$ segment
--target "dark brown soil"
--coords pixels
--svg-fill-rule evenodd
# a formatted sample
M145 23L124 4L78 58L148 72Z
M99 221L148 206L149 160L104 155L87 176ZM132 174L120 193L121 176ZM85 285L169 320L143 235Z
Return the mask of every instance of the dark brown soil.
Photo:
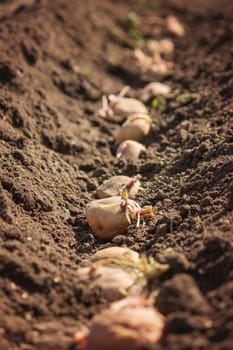
M90 294L87 288L78 284L76 271L80 262L98 249L114 245L123 245L151 255L160 261L171 263L170 273L164 277L156 304L167 320L165 334L155 349L165 350L213 349L231 349L233 324L232 236L233 182L233 65L232 61L233 15L233 2L221 0L196 1L174 0L165 1L63 0L0 0L0 152L1 156L0 183L0 286L0 350L63 350L72 348L72 336L79 326L87 323L105 304L99 295ZM164 80L173 88L173 94L162 111L151 107L151 113L154 121L152 131L146 142L148 152L137 161L130 163L115 159L114 133L120 121L113 118L103 119L95 116L95 110L99 108L102 94L117 93L126 83L132 87L130 94L136 97L138 89L154 78L141 73L131 59L137 36L160 38L168 35L151 23L150 18L154 15L164 18L170 14L176 15L185 25L188 34L182 39L175 38L174 72ZM154 220L142 228L130 227L127 235L118 236L111 242L103 242L93 236L85 218L85 207L94 196L96 186L112 175L130 175L142 174L143 189L136 198L140 204L157 206L159 211ZM139 15L141 32L135 34L127 24L128 13L133 11ZM175 102L176 96L187 92L199 93L200 99L181 105Z

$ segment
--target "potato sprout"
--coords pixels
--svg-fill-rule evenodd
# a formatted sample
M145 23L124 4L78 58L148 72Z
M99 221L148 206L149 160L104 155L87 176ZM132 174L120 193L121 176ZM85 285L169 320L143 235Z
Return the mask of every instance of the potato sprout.
M169 16L166 18L166 22L167 30L172 33L178 37L182 37L185 36L185 30L183 26L179 20L174 16Z

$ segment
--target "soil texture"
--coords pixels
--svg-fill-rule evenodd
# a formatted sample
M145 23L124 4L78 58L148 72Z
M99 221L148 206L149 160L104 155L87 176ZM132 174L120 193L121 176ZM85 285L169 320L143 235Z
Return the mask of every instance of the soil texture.
M135 0L122 1L104 0L55 0L0 0L0 244L0 350L60 350L73 349L72 336L81 325L88 325L92 317L107 305L98 291L93 295L86 286L78 284L77 269L82 260L103 248L117 245L128 247L170 264L170 271L162 278L156 306L166 317L166 327L163 337L154 349L163 350L231 349L233 342L233 252L232 248L233 192L233 47L233 2L229 0L169 0L165 1ZM151 205L159 208L155 218L139 228L131 226L125 234L117 236L110 241L102 241L94 236L86 221L85 208L95 196L95 189L105 180L115 175L133 176L141 173L143 190L138 193L136 200L142 205ZM169 98L147 103L153 122L151 131L144 143L147 149L137 160L127 161L116 158L115 132L124 119L114 117L102 118L96 115L103 94L118 93L126 84L131 87L128 96L137 97L140 88L155 80L167 83L172 91ZM162 78L140 71L133 58L134 48L153 38L158 39L170 37L176 46L173 56L174 67L170 74ZM166 32L160 21L170 15L176 15L185 27L186 35L180 39Z

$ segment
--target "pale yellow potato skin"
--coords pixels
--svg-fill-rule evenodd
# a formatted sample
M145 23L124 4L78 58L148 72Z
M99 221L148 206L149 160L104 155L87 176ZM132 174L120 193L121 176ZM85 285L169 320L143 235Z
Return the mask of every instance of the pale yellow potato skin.
M95 200L89 203L86 210L86 215L88 223L92 230L95 235L100 238L107 239L111 239L117 235L125 232L127 228L131 223L129 216L127 216L125 211L121 208L121 196L114 196L107 198L103 199ZM134 201L129 199L127 203L134 205Z
M98 251L87 260L92 263L102 260L107 259L117 259L117 261L121 260L125 260L129 261L133 263L137 263L138 262L140 258L138 253L131 249L126 247L121 247L115 246L113 247L105 248Z
M126 97L120 97L116 105L114 107L114 114L118 115L127 116L128 116L135 113L148 113L148 110L146 106L140 101L134 98Z
M96 189L96 194L98 198L105 198L113 196L116 196L120 194L120 189L129 183L133 178L126 176L120 175L118 176L114 176L110 178L107 180ZM130 198L134 197L138 193L140 186L140 182L138 179L129 190L128 188L128 194Z
M171 92L171 88L167 85L162 83L157 82L153 82L148 84L140 91L140 98L145 102L149 100L150 98L158 96L166 96Z
M159 312L151 307L126 307L119 310L110 309L106 310L93 318L90 328L90 332L87 338L87 346L88 350L98 350L102 349L107 350L138 350L144 347L156 344L161 337L164 326L164 318Z
M101 266L97 266L95 272L93 276L90 276L90 267L82 267L78 269L77 274L80 282L88 282L88 288L93 291L97 288L101 290L101 295L109 301L112 302L118 300L122 298L126 295L134 295L140 293L146 282L145 276L141 272L141 281L139 284L139 272L133 274L133 268L131 272L127 272L124 268L119 265L119 267L115 266L103 266L99 265Z
M133 160L139 158L139 156L142 151L146 151L146 147L142 144L136 141L132 140L126 140L121 143L120 144L117 149L116 156L123 159L132 161Z
M150 117L147 115L140 114L136 114L129 117L125 122L118 130L116 134L116 140L118 143L122 142L126 140L132 140L140 142L144 140L144 139L149 133L152 121Z

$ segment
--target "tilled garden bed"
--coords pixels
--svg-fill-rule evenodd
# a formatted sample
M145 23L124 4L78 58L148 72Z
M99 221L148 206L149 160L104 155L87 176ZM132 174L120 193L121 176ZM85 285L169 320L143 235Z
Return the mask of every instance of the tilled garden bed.
M233 65L232 61L233 7L232 1L184 1L180 0L158 1L130 1L90 0L82 1L10 0L0 2L0 160L0 241L0 297L0 350L60 350L79 348L73 341L74 334L85 325L89 326L93 317L110 306L100 289L91 290L88 285L81 283L77 272L84 259L88 258L101 249L113 246L128 247L171 267L160 279L154 305L165 317L165 326L161 340L151 348L160 350L205 349L230 349L232 345L233 316L232 311L233 284L232 276L233 141ZM106 240L96 237L86 221L86 207L96 196L96 188L112 176L119 175L134 177L141 174L141 189L134 199L142 206L152 206L158 212L141 226L130 225L127 230L111 239ZM133 159L117 158L116 132L125 120L124 116L109 115L102 117L97 113L101 106L102 96L116 95L126 86L130 87L126 97L139 98L141 89L147 84L154 81L165 83L172 88L168 96L156 96L145 102L152 120L150 132L142 142L146 149ZM174 45L174 52L166 59L172 63L166 75L141 67L135 56L135 48L144 51L148 40L170 38ZM185 35L177 36L166 28L166 18L171 15L177 17L185 28Z

